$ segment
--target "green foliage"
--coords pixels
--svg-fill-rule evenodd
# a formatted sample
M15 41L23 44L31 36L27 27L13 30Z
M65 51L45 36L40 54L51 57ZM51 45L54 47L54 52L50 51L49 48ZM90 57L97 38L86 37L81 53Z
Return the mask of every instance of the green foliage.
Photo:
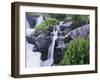
M72 15L72 19L74 23L79 24L81 22L89 23L89 16L85 15Z
M70 18L72 19L74 23L79 24L81 22L89 23L89 16L87 15L80 15L68 14L50 14L48 15L52 18L55 18L60 21L67 20L68 17L72 17Z
M50 27L52 27L58 23L58 21L54 18L46 18L48 19L44 20L44 22L39 25L36 26L36 30L42 30L46 29Z
M58 19L56 20L61 21L65 19L66 18L66 14L50 14L48 15L52 18Z
M68 46L65 50L65 54L64 57L60 63L62 65L72 65L85 64L89 64L89 38L85 39L84 39L80 37L79 36L76 40L72 41L69 42Z

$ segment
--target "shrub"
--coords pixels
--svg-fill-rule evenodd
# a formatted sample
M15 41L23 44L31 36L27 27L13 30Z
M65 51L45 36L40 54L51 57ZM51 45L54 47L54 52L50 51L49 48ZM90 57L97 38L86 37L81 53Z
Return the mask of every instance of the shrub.
M89 64L89 38L85 39L84 39L80 37L79 36L76 40L72 41L70 41L66 49L65 50L64 57L61 61L60 64L63 65L72 65L85 64Z
M87 15L73 15L72 18L73 22L77 24L81 23L79 22L84 22L88 24L89 22L89 16Z
M36 30L42 30L46 29L50 27L52 27L58 23L58 21L54 18L49 18L45 20L44 21L44 22L39 25L36 26Z
M52 18L54 18L60 21L64 20L66 18L66 14L50 14L48 15Z

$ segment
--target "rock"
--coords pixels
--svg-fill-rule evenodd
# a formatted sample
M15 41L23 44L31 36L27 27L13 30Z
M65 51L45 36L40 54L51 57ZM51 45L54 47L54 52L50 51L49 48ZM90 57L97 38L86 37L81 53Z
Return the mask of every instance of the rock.
M52 41L50 36L48 36L41 38L41 37L36 40L35 43L35 47L33 49L34 53L36 50L36 52L40 52L42 54L41 57L41 58L43 61L47 59L48 51L49 47L51 43L51 41Z
M67 21L69 22L65 22L60 26L60 30L58 34L60 36L65 36L70 30L71 32L71 28L70 28L73 22L71 21Z
M48 33L47 32L43 32L40 30L34 30L34 32L27 36L26 35L26 40L31 44L35 44L35 42L39 37L43 37L47 36Z
M33 15L26 14L26 19L28 20L30 27L30 28L34 28L37 22L37 16L33 16Z
M54 53L54 63L52 64L59 64L59 63L62 59L64 55L64 49L66 48L66 44L63 39L57 39L55 44Z
M54 56L54 60L53 64L59 64L62 59L63 59L64 55L64 49L59 48L55 48Z
M61 49L66 47L66 45L64 39L60 39L60 38L56 40L56 48L61 48Z
M53 32L53 27L49 27L47 30L50 32Z
M63 31L60 31L58 32L58 36L64 36L71 30L69 28L65 28Z
M33 33L27 36L26 37L27 42L31 44L35 44L35 42L37 38L38 35Z
M63 31L69 28L71 27L69 26L71 26L73 22L71 21L67 21L69 22L63 22L65 23L60 26L61 31Z
M83 26L87 24L86 22L81 22L77 24L76 23L72 23L70 26L70 29L73 30L79 27Z
M78 28L77 28L70 32L72 33L70 35L72 39L75 39L80 36L83 38L86 38L89 34L89 27L90 25L88 23L87 25L81 26Z
M63 31L64 36L70 32L71 30L68 28Z

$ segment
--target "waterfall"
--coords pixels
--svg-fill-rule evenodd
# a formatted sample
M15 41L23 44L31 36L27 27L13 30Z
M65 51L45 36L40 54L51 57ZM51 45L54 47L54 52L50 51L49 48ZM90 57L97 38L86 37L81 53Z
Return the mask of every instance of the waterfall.
M52 65L54 61L53 57L54 55L54 51L55 41L58 37L58 34L59 26L55 26L52 33L52 42L49 48L48 53L47 60L42 62L41 65L42 66L51 66Z
M33 31L34 33L35 29L30 27L28 20L26 18L25 24L26 30L26 34L25 32L26 36L29 36Z
M46 61L42 61L40 57L41 57L41 53L39 52L33 52L33 49L34 45L29 43L26 41L26 67L30 68L44 66L51 66L52 65L54 61L54 57L52 56L54 56L54 52L55 42L58 37L58 32L60 29L59 25L55 25L57 26L54 26L53 31L51 34L52 38L52 41L49 47L48 52L47 60ZM29 25L29 23L26 19L26 25L25 23L26 31L26 36L28 36L34 32L35 30L35 28L31 29ZM43 21L43 17L41 16L40 15L38 19L37 17L37 24L35 25L38 25L42 23Z
M42 23L44 21L43 16L39 16L37 19L37 21L36 25L38 25Z
M31 44L26 41L26 61L25 59L26 63L26 68L40 67L41 61L40 56L41 58L41 53L39 52L35 52L31 51L33 50L33 46L35 46Z
M26 36L29 36L34 30L35 32L35 28L31 28L27 19L26 19L25 23L26 29ZM36 19L37 21L36 26L40 24L44 21L42 16L40 16Z
M30 27L29 23L27 19L25 19L25 22L26 28L30 28Z
M27 39L25 42L25 52L26 50L25 56L26 54L25 60L25 64L26 68L40 67L41 61L40 56L41 58L41 53L39 52L33 52L33 49L34 45L27 42ZM26 34L26 38L28 35L29 37L31 33L32 34L35 30L35 29L30 27L29 22L28 23L27 18L25 22Z

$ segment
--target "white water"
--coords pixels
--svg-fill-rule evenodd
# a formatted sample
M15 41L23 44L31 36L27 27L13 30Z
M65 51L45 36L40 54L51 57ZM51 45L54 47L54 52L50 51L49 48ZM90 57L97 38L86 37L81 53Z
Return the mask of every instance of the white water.
M33 50L33 46L35 46L31 44L26 41L26 47L25 45L26 49L25 47L26 51L26 54L25 52L26 58L25 57L26 61L25 59L26 63L25 61L26 65L27 68L40 67L41 61L40 56L41 58L41 53L39 52L35 52L31 51ZM30 36L28 35L32 34L33 31L34 33L35 29L31 29L29 25L29 23L26 19L26 25L25 23L26 31L26 36Z
M35 29L31 29L29 23L27 19L26 19L25 23L26 31L26 36L28 36L33 32L34 32Z
M39 16L37 19L37 23L36 26L40 24L44 21L43 16Z
M40 60L41 54L40 52L33 52L32 50L34 45L30 44L26 41L26 61L25 59L26 63L26 67L28 68L39 67L41 63L41 58Z
M49 48L48 53L47 60L46 61L42 61L40 57L41 57L41 53L39 52L34 52L32 51L34 46L34 45L31 44L26 41L26 61L25 59L26 63L26 67L29 68L37 67L44 66L51 66L53 64L54 60L53 58L54 52L55 41L58 37L59 26L55 26L53 31L52 34L53 35L52 38L52 42ZM35 29L31 29L27 20L26 21L26 36L28 36L33 32L34 32ZM38 25L42 23L43 21L43 17L40 16L37 20L37 24L35 25Z
M25 19L25 26L26 28L30 28L30 26L27 19Z
M52 34L53 34L52 38L52 42L50 46L48 51L48 55L47 60L42 62L41 66L51 66L52 65L54 61L53 56L54 56L54 52L55 40L57 39L58 35L58 27L57 25L54 29Z
M31 29L28 21L27 18L25 22L26 28L26 36L28 36L33 32L35 31L34 27L33 29ZM42 23L44 21L42 16L40 16L37 18L37 22L36 25L38 25Z

